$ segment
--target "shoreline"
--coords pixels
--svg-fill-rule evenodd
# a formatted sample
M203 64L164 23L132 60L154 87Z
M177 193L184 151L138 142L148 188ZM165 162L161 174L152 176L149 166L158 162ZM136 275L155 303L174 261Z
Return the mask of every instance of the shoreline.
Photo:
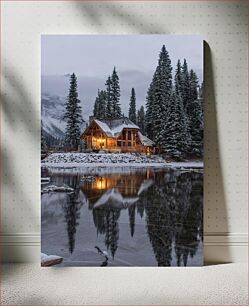
M49 162L41 163L41 167L44 168L62 168L66 169L79 168L89 168L98 167L102 168L113 167L135 167L139 168L144 167L152 167L169 168L173 168L182 169L180 168L189 169L187 168L196 169L201 169L205 168L203 162L197 161L199 162L194 162L190 161L192 162L176 162L154 163L57 163Z
M195 169L203 169L203 161L197 160L191 160L178 162L174 161L167 161L158 155L147 156L145 155L130 153L109 154L83 153L53 153L43 160L41 162L41 167L54 168L72 169L99 168L116 168L120 167L139 168L147 168L151 167L156 168L169 168L186 169L190 168Z

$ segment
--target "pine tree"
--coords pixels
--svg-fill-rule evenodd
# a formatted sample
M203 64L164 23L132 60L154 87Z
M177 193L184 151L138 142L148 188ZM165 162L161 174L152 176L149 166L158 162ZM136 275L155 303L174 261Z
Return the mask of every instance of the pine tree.
M190 97L190 101L192 102L195 101L198 97L198 79L196 74L191 68L189 76Z
M112 98L112 89L111 91L112 85L112 81L110 75L107 80L105 86L106 84L106 117L107 119L111 119L113 116Z
M95 100L93 113L94 117L101 120L106 118L106 92L102 90L100 92L98 89L98 94Z
M98 88L98 94L95 100L93 112L93 116L96 118L99 118L99 95L100 93Z
M153 104L154 98L153 100L154 93L155 75L156 75L155 72L151 83L147 92L146 101L146 106L145 125L145 129L147 137L154 141L154 120L153 122L154 116L154 111Z
M196 74L191 68L189 76L190 90L190 96L189 101L187 105L187 112L189 120L189 130L191 135L192 141L191 139L190 153L191 153L200 157L203 153L203 118L202 99L198 98L198 79Z
M204 130L203 118L202 99L195 99L189 106L189 119L190 123L189 125L189 129L191 136L191 142L190 153L191 153L199 157L203 156L203 128Z
M152 140L156 142L159 147L162 145L163 140L161 131L163 130L165 125L167 104L168 104L171 95L172 89L172 72L171 61L168 52L164 44L159 55L158 65L154 74L153 79L148 92L146 105L147 107L147 114L148 124L147 129L148 135L151 135Z
M129 118L132 122L136 124L137 119L136 116L136 100L135 89L133 88L132 87L130 100L129 111Z
M102 90L101 89L99 96L99 118L101 119L105 119L106 117L106 91Z
M167 153L168 156L181 159L185 157L186 154L189 150L189 145L191 140L188 125L188 118L184 109L184 108L181 96L177 94L173 91L170 100L167 110L167 120L164 128L161 132L162 140L163 138L162 145L163 151Z
M120 104L120 93L119 78L115 67L114 67L111 79L111 92L112 118L121 118L122 116L122 114Z
M177 64L177 65L175 73L175 90L176 94L180 95L181 94L182 84L182 78L181 63L179 58Z
M145 134L145 115L144 106L141 106L137 113L137 124L139 127L142 134Z
M190 83L189 76L188 67L186 59L184 59L184 62L182 66L182 79L181 90L181 94L183 102L184 107L187 108L187 105L190 99Z
M66 106L66 110L64 116L65 121L66 119L67 126L66 124L65 141L65 145L70 149L77 149L79 144L80 144L80 126L83 122L81 110L80 101L78 98L77 85L77 78L75 74L73 73L70 77L70 82L69 93L67 99Z

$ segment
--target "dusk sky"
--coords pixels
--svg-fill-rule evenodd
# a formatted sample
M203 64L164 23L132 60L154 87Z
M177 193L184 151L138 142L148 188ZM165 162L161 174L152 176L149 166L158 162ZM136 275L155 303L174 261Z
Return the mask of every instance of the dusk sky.
M98 89L104 89L106 79L112 72L114 65L120 78L121 98L121 104L123 112L127 115L131 88L135 88L137 99L137 107L145 104L146 93L156 67L160 50L164 43L169 53L174 73L178 58L182 61L186 57L189 68L196 72L200 82L203 80L203 40L201 36L195 35L42 35L41 44L41 50L42 60L41 64L42 82L42 93L48 93L51 95L57 95L66 96L68 91L68 74L74 72L78 78L79 97L82 103L83 115L86 119L91 114L94 102Z

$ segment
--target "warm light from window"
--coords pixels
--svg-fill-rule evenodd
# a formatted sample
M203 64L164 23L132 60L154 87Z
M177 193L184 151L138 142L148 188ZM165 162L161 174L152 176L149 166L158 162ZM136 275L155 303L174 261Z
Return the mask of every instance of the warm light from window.
M106 178L102 177L98 177L96 181L96 188L100 190L106 189Z

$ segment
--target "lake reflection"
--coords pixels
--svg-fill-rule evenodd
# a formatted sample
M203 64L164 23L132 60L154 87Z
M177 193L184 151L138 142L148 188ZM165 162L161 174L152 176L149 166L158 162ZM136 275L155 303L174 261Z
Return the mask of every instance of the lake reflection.
M119 169L89 168L80 173L76 168L74 171L50 170L43 168L41 176L52 178L48 184L42 184L42 189L50 185L60 186L65 185L72 187L75 191L70 193L58 192L42 193L42 252L61 256L65 259L61 265L80 266L195 266L202 265L203 251L202 243L203 179L203 173L195 170L183 171L172 169ZM108 252L107 257L100 252Z

